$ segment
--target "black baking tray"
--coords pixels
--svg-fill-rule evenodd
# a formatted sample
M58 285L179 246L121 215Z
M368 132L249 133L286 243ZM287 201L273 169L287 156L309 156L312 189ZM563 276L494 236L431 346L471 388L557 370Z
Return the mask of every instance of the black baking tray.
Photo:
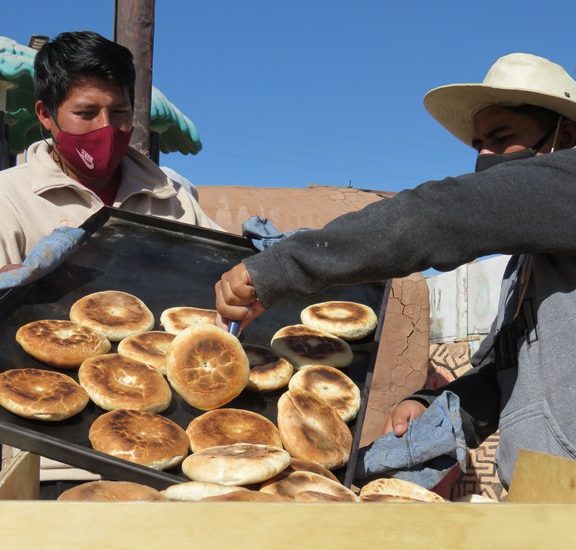
M76 252L54 271L28 286L9 290L0 295L0 371L16 368L51 368L26 354L15 341L16 330L24 324L38 319L67 319L71 305L86 294L104 290L120 290L136 295L145 302L155 315L158 330L160 313L169 307L186 305L214 309L214 285L222 274L244 258L256 252L249 240L239 236L106 207L85 224L89 237ZM88 437L90 425L104 411L91 402L81 413L64 421L50 423L21 418L0 407L0 442L100 474L104 479L134 481L161 489L187 479L179 467L166 471L159 471L109 456L92 449ZM346 287L333 287L309 298L292 297L281 300L250 325L241 337L241 343L268 346L274 333L283 326L300 322L300 310L314 302L329 300L351 300L371 306L379 315L379 325L373 336L352 345L355 360L345 371L361 389L362 401L358 416L351 426L354 437L351 458L346 468L336 474L348 487L352 482L366 404L388 292L388 285L383 282ZM266 394L245 391L225 407L242 408L258 412L276 423L276 403L282 391ZM188 405L175 393L170 407L161 414L185 428L191 420L203 412ZM62 370L77 380L77 370Z

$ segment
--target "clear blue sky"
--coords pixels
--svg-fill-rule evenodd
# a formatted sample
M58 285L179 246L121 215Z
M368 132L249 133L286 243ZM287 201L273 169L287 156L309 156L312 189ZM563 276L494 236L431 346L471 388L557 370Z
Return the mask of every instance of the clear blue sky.
M421 101L426 91L440 84L480 81L495 58L516 50L540 54L562 64L574 76L576 53L573 43L576 9L571 1L561 0L553 3L488 1L484 2L440 1L388 2L384 0L265 0L209 0L156 0L153 83L196 124L205 149L195 156L177 154L163 155L160 162L179 171L197 185L305 186L310 183L363 188L397 191L425 181L472 170L474 153L446 132L426 113ZM26 45L31 34L57 35L61 31L90 29L113 38L114 0L4 1L0 10L0 33Z

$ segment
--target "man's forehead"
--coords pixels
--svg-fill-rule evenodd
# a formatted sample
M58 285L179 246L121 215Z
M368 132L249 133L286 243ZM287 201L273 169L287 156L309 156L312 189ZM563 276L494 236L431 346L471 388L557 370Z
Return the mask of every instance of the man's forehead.
M73 82L69 90L66 100L75 104L89 105L99 103L104 100L116 103L130 103L129 90L107 80L95 77L81 77Z

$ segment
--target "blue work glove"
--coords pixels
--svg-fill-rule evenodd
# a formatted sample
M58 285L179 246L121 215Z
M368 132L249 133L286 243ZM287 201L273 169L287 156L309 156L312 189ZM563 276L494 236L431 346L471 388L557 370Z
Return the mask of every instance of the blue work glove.
M62 263L80 246L87 234L83 228L62 227L56 229L37 243L24 261L22 266L13 270L0 273L0 291L28 284L38 279L52 271Z
M242 224L242 235L250 239L255 248L261 251L271 246L282 239L288 237L297 232L309 230L306 228L300 228L289 232L281 233L269 219L256 216L252 216Z
M458 396L450 391L444 391L428 408L421 416L411 421L407 433L400 437L391 432L375 440L372 444L359 450L354 478L361 480L377 477L392 477L414 482L430 490L441 481L457 462L463 471L466 471L466 446L463 430Z

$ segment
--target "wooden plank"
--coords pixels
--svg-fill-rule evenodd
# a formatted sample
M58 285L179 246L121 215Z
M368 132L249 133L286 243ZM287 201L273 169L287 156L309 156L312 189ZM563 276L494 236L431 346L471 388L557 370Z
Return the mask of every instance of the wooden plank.
M166 503L96 503L39 501L35 502L0 502L0 528L2 547L14 549L109 548L118 549L180 547L186 548L252 550L256 548L333 550L341 548L385 548L384 543L393 548L465 548L469 550L493 547L512 549L541 548L576 548L576 531L572 526L576 506L567 505L476 504L375 504L356 504Z
M25 451L18 451L0 473L0 500L32 500L38 498L39 490L39 456Z
M518 455L507 500L511 502L542 503L576 503L576 460L569 459L531 451L521 450Z

